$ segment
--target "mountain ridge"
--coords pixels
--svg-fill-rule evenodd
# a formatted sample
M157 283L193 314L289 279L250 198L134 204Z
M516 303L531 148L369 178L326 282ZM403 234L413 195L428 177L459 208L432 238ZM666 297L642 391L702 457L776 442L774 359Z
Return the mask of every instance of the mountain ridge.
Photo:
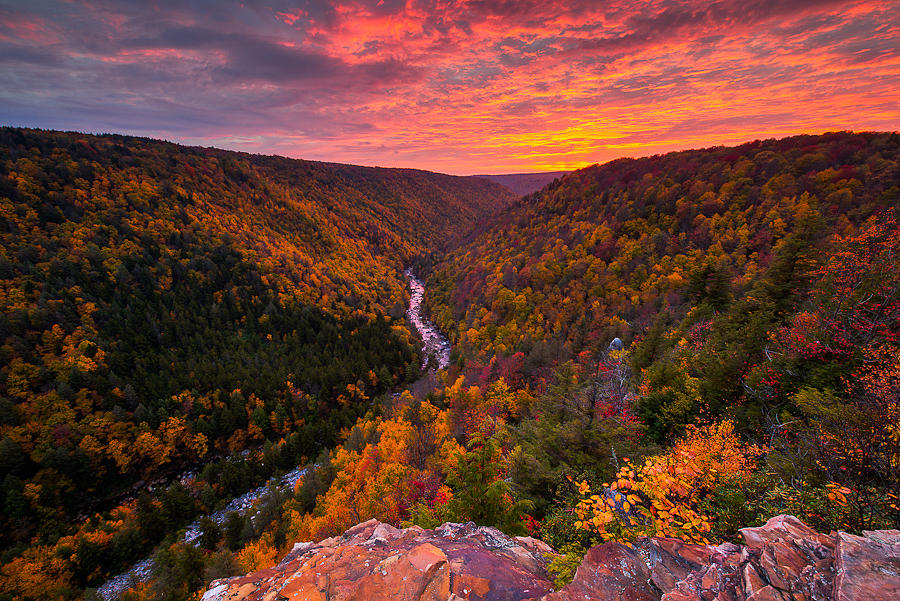
M489 180L505 186L520 196L523 196L538 191L554 180L567 175L570 171L556 171L554 172L538 172L506 174L484 175L475 175L471 176Z

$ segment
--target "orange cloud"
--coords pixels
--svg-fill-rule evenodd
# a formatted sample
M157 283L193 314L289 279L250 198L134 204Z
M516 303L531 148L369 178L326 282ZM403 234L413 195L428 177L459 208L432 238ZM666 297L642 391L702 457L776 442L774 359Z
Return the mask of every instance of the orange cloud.
M0 30L0 71L17 91L0 91L0 112L14 124L147 134L181 141L324 160L422 168L458 173L570 169L623 156L647 155L681 148L736 143L756 138L840 129L897 130L900 119L896 90L900 87L900 6L892 1L719 0L645 1L454 0L306 1L289 6L234 2L208 14L188 7L170 8L85 2L8 10Z

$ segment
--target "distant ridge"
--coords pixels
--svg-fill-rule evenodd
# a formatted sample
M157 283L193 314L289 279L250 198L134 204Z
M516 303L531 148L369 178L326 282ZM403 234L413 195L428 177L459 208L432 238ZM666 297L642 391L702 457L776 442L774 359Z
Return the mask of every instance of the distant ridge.
M519 195L525 195L539 190L556 179L564 176L571 172L565 171L558 171L556 172L522 173L516 174L488 175L477 175L473 177L483 178L493 182L504 186L513 192Z

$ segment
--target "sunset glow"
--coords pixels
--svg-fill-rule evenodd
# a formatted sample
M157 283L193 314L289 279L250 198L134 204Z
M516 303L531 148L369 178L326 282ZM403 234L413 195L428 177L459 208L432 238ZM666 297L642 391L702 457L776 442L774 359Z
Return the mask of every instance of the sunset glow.
M147 2L82 0L33 3L0 1L0 124L95 132L120 132L232 149L357 164L412 167L462 174L572 169L622 156L644 156L666 151L833 130L898 130L900 125L900 5L894 1L820 2L763 0L604 2L532 0L397 1Z

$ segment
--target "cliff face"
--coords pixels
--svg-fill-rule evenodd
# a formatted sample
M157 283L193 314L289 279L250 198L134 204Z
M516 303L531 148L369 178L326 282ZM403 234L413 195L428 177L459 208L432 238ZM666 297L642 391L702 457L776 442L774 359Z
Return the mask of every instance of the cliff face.
M355 526L342 535L315 543L300 543L276 566L256 573L211 583L202 601L276 601L282 599L318 601L462 601L588 601L900 601L900 531L867 532L861 537L845 533L819 534L792 516L777 516L761 527L742 530L744 545L689 545L673 538L640 539L631 547L611 542L590 549L571 584L555 592L545 570L552 548L533 538L509 537L493 528L449 523L431 531L415 527L401 530L373 520Z

